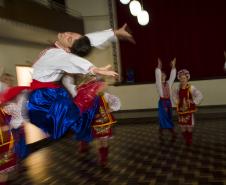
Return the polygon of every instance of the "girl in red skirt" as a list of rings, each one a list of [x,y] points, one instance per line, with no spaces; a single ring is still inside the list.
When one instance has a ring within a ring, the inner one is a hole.
[[[189,83],[190,75],[189,71],[185,69],[183,69],[178,72],[177,77],[180,83],[179,88],[174,91],[173,96],[174,102],[175,100],[178,116],[178,123],[181,129],[184,138],[187,145],[191,145],[192,143],[192,132],[195,122],[194,118],[194,114],[197,110],[196,106],[200,103],[203,98],[203,96],[201,92],[195,87]]]
[[[101,78],[91,75],[87,75],[79,78],[79,84],[72,94],[77,94],[74,98],[74,102],[79,108],[82,114],[84,112],[96,102],[97,99],[98,104],[92,124],[90,129],[91,137],[97,141],[98,155],[98,160],[100,165],[105,166],[107,162],[109,150],[108,142],[111,137],[112,139],[112,126],[116,121],[111,113],[111,112],[119,110],[121,105],[119,98],[109,93],[105,92],[107,85]],[[89,148],[88,141],[79,141],[79,149],[80,153],[87,152]],[[63,79],[63,84],[68,88],[66,89],[71,89],[72,85],[67,83]],[[66,76],[67,79],[72,77]]]

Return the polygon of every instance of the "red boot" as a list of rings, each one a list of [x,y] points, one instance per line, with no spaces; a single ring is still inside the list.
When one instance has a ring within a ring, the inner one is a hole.
[[[106,166],[107,165],[108,153],[108,147],[103,147],[99,148],[99,164],[102,166]]]
[[[84,141],[80,141],[79,144],[79,153],[83,153],[88,152],[89,148],[89,144],[88,143]]]

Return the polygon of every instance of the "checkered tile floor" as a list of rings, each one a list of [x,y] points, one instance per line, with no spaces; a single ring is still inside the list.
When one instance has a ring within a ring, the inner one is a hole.
[[[193,141],[193,145],[189,147],[184,144],[179,130],[177,127],[177,139],[173,144],[170,139],[170,133],[166,132],[164,136],[164,140],[160,141],[158,137],[158,125],[146,118],[137,120],[128,124],[121,121],[114,127],[114,137],[110,142],[110,148],[109,163],[107,168],[101,168],[96,163],[96,157],[95,142],[91,144],[91,150],[86,154],[79,154],[77,151],[77,143],[68,136],[56,142],[51,142],[41,146],[22,162],[18,172],[10,182],[10,185],[106,185],[226,185],[226,120],[221,119],[215,120],[199,120],[195,127]]]

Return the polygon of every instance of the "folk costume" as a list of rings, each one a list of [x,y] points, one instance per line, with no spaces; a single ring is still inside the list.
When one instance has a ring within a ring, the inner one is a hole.
[[[162,74],[161,69],[157,68],[155,70],[156,84],[157,90],[160,98],[158,104],[158,108],[159,124],[159,128],[160,138],[162,135],[163,130],[168,129],[171,131],[172,135],[172,139],[176,138],[175,137],[174,124],[172,118],[172,109],[171,96],[171,92],[172,86],[176,77],[176,69],[174,68],[171,69],[170,77],[168,81],[164,82],[161,81],[161,78]]]
[[[81,113],[78,107],[73,101],[72,97],[68,92],[59,82],[65,72],[67,73],[80,74],[85,74],[90,73],[90,69],[94,65],[87,60],[71,53],[66,52],[65,50],[56,45],[56,46],[43,51],[33,66],[33,74],[32,76],[33,80],[30,87],[16,87],[12,88],[0,95],[0,103],[6,103],[14,98],[25,89],[30,90],[27,106],[30,122],[49,134],[52,139],[57,139],[63,136],[69,129],[73,130],[75,134],[87,141],[90,141],[92,135],[88,131],[95,114],[97,107],[97,103],[92,104],[90,108],[81,114]],[[90,39],[92,46],[98,47],[102,44],[104,45],[116,38],[112,30],[105,30],[105,31],[88,34],[86,36]]]
[[[183,134],[185,140],[188,145],[192,144],[192,127],[193,129],[195,123],[194,114],[197,110],[197,105],[200,104],[201,100],[203,99],[203,95],[202,94],[197,88],[192,85],[188,83],[183,89],[180,85],[175,91],[173,94],[174,101],[176,102],[177,107],[178,119],[178,123],[180,127],[182,127],[184,131]],[[179,79],[182,75],[186,76],[188,80],[190,79],[190,75],[188,70],[184,69],[178,72],[177,78]]]

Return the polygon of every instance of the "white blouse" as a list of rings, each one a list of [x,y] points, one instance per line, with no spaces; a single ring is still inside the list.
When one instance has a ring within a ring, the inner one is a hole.
[[[85,59],[75,55],[67,52],[60,48],[53,48],[48,50],[47,49],[46,53],[41,56],[36,62],[33,66],[33,79],[43,82],[50,82],[59,81],[65,72],[70,73],[78,73],[85,74],[89,72],[90,67],[94,65]]]

